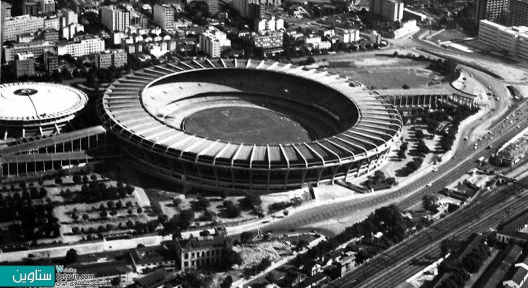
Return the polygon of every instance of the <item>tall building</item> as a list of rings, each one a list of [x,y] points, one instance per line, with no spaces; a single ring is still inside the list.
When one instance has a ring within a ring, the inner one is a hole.
[[[199,36],[199,46],[200,50],[208,54],[212,58],[220,58],[221,54],[223,48],[231,47],[231,40],[227,39],[227,35],[223,32],[215,28],[213,28],[206,31]]]
[[[164,4],[162,5],[156,4],[153,9],[154,23],[161,27],[161,28],[165,30],[174,29],[174,19],[175,13],[174,9],[170,5]]]
[[[475,24],[478,24],[480,20],[487,20],[498,23],[500,22],[502,14],[509,9],[510,0],[476,0],[474,6]]]
[[[119,9],[113,6],[106,6],[101,9],[101,18],[102,24],[106,27],[111,31],[115,31],[124,32],[130,25],[130,12],[122,9]]]
[[[61,16],[65,19],[64,22],[64,26],[62,27],[65,27],[72,24],[77,24],[78,22],[78,14],[72,10],[70,9],[65,8],[61,10],[63,16]]]
[[[63,39],[70,40],[78,33],[82,31],[83,33],[84,29],[84,25],[76,23],[72,24],[71,24],[61,29],[61,38]]]
[[[12,18],[12,5],[6,2],[2,1],[0,5],[1,5],[1,15],[2,19]]]
[[[213,15],[219,12],[219,0],[205,0],[205,4],[206,3],[208,8],[208,12],[212,15]]]
[[[381,16],[385,18],[390,21],[401,21],[403,17],[404,3],[397,0],[371,0],[370,5],[370,12]]]
[[[511,25],[514,26],[528,26],[528,0],[510,0],[510,9]]]
[[[38,17],[27,15],[23,15],[21,16],[13,17],[5,20],[3,24],[3,29],[2,42],[9,41],[15,41],[17,35],[36,31],[44,28],[44,17]]]
[[[55,12],[56,8],[55,4],[55,0],[40,0],[40,12],[42,13],[46,13]]]

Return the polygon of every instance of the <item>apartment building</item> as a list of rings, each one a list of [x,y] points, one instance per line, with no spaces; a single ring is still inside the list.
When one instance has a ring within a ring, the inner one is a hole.
[[[174,29],[174,21],[175,13],[174,9],[170,5],[164,4],[161,5],[157,4],[153,6],[154,23],[155,23],[163,29],[165,30]]]
[[[113,6],[106,6],[101,8],[101,12],[100,12],[102,24],[106,27],[111,31],[115,31],[124,32],[130,25],[130,12],[126,10],[120,9]]]

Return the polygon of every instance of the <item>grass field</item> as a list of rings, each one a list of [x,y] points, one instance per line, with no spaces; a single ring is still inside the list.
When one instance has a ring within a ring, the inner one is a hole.
[[[185,120],[184,124],[184,128],[186,132],[198,135],[212,139],[220,139],[228,142],[254,144],[265,144],[296,143],[310,141],[309,133],[298,123],[286,116],[271,110],[248,107],[218,107],[203,110],[192,115]]]
[[[333,68],[334,72],[339,74],[349,76],[353,79],[369,87],[375,87],[375,89],[394,89],[401,88],[405,84],[412,88],[427,87],[429,83],[439,81],[443,79],[443,77],[437,73],[417,66],[411,68],[393,67],[386,67],[366,70],[362,69],[358,70],[354,69]]]

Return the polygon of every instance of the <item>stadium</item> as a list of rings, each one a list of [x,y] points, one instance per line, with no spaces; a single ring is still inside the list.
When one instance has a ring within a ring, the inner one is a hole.
[[[171,63],[141,70],[123,77],[109,86],[98,106],[98,114],[107,130],[117,136],[120,146],[140,168],[151,174],[173,181],[210,190],[267,192],[284,191],[310,185],[329,185],[338,180],[349,180],[374,170],[384,162],[391,148],[400,138],[402,126],[401,115],[387,99],[349,79],[322,71],[306,70],[301,67],[273,62],[244,60],[220,61],[198,61]]]
[[[0,85],[0,131],[2,139],[13,138],[22,138],[34,136],[42,136],[60,133],[84,108],[88,102],[88,98],[86,94],[78,90],[68,86],[48,83],[39,83],[30,82],[26,83],[13,83]]]

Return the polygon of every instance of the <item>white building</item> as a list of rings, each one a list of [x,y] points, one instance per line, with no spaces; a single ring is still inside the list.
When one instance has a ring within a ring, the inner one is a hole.
[[[499,50],[524,59],[528,59],[528,27],[522,26],[507,27],[487,20],[480,20],[478,40]]]
[[[329,41],[321,41],[321,42],[314,44],[314,48],[316,48],[320,50],[325,49],[330,49],[331,47],[331,42]]]
[[[65,8],[65,9],[60,10],[62,11],[63,18],[65,19],[65,25],[63,26],[67,26],[73,24],[77,24],[78,22],[78,14],[73,11],[73,10]]]
[[[277,19],[273,16],[269,19],[259,19],[255,20],[255,24],[254,29],[257,32],[268,30],[269,31],[275,31],[279,30],[284,29],[284,20],[282,19]]]
[[[309,35],[307,35],[304,39],[304,43],[308,45],[309,44],[314,45],[312,46],[318,45],[321,41],[321,36]]]
[[[2,42],[9,41],[16,41],[17,35],[36,31],[44,28],[44,17],[37,17],[29,15],[23,15],[21,16],[13,17],[6,19],[3,23],[3,29]]]
[[[106,27],[111,31],[119,31],[121,32],[126,30],[126,28],[130,26],[130,12],[122,9],[119,9],[113,6],[106,6],[101,8],[101,12],[100,12],[102,24]]]
[[[220,57],[222,50],[225,48],[231,47],[231,40],[227,39],[227,35],[215,28],[211,28],[199,36],[199,47],[200,51],[207,53],[211,58],[216,58]]]
[[[153,9],[154,20],[154,24],[155,23],[163,29],[166,30],[174,29],[174,17],[175,13],[174,9],[170,5],[164,4],[162,5],[156,4]]]
[[[83,32],[84,30],[84,25],[76,23],[73,23],[62,29],[61,30],[61,38],[63,39],[70,40],[79,32]]]
[[[341,43],[348,43],[355,42],[359,41],[360,37],[359,30],[355,29],[336,29],[336,34],[338,38]]]
[[[61,43],[57,44],[57,54],[60,56],[68,54],[72,55],[73,57],[77,57],[95,53],[103,52],[105,49],[105,44],[103,39],[96,37],[90,38],[83,38],[78,41],[73,41]]]

